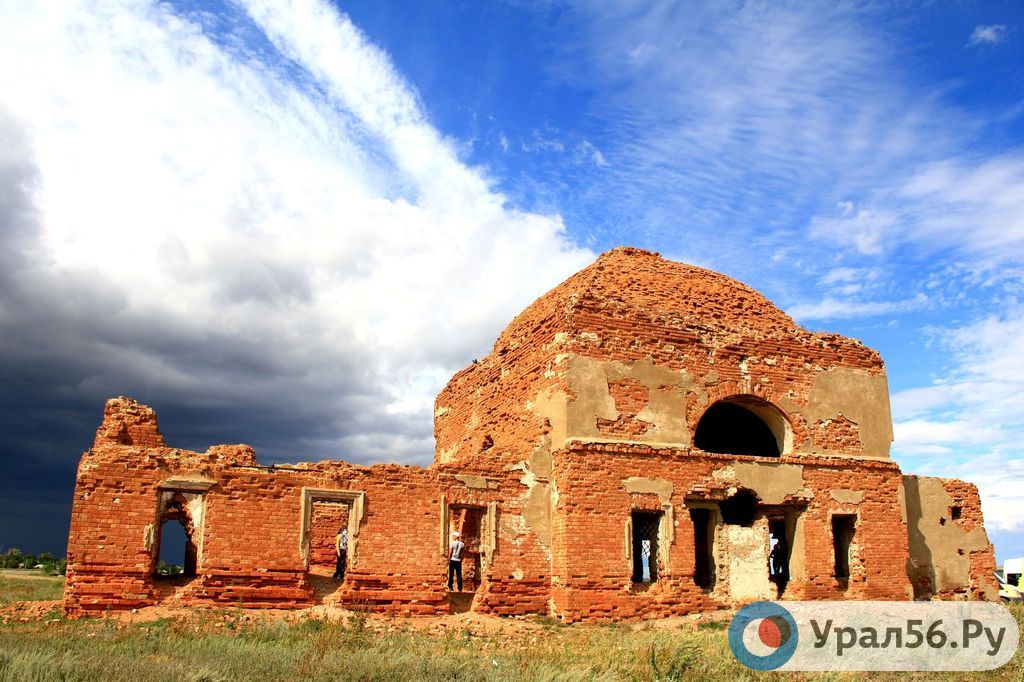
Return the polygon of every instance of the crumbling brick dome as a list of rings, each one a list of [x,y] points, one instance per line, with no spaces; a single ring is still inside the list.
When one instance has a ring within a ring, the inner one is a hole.
[[[760,293],[739,281],[717,272],[663,258],[653,252],[629,247],[620,247],[602,254],[595,262],[540,298],[512,321],[496,342],[495,351],[513,347],[533,334],[537,318],[561,317],[562,331],[587,331],[586,325],[597,317],[626,320],[641,319],[652,325],[713,335],[723,342],[733,335],[768,334],[790,334],[798,329],[795,322]]]
[[[590,372],[603,372],[611,382],[609,392],[568,401],[569,418],[578,436],[690,446],[697,423],[711,404],[724,399],[730,409],[754,411],[779,441],[776,454],[823,446],[826,451],[886,458],[892,437],[884,365],[878,354],[852,338],[808,332],[753,288],[719,273],[661,258],[658,254],[633,248],[616,248],[533,303],[502,332],[489,356],[456,375],[437,399],[435,427],[440,462],[478,454],[480,443],[523,448],[539,428],[530,414],[517,414],[509,430],[510,400],[514,394],[521,404],[560,400],[555,393],[576,394],[574,387],[591,382]],[[867,394],[856,409],[846,409],[844,419],[811,420],[838,392],[829,388],[837,383]],[[557,435],[561,417],[534,414],[548,420]],[[527,386],[549,390],[536,395],[518,393]],[[853,411],[865,414],[856,424],[847,421]],[[589,415],[573,414],[581,409],[594,410],[594,425]],[[822,371],[831,373],[817,384]]]
[[[322,602],[406,614],[439,614],[469,609],[500,615],[548,614],[566,621],[650,618],[731,607],[761,599],[827,599],[994,598],[994,553],[985,533],[977,489],[966,482],[904,475],[889,455],[892,429],[884,364],[878,353],[851,338],[807,331],[755,290],[729,277],[630,247],[612,250],[540,298],[512,321],[489,355],[456,374],[436,398],[434,417],[436,453],[432,466],[354,465],[340,460],[261,467],[249,446],[214,446],[200,454],[167,446],[153,410],[126,397],[108,400],[102,424],[79,465],[69,541],[65,609],[72,616],[167,602],[295,609]],[[181,523],[186,535],[184,575],[172,583],[156,573],[165,523]],[[464,586],[446,584],[455,531],[461,533]],[[343,578],[332,577],[342,530],[347,538]]]

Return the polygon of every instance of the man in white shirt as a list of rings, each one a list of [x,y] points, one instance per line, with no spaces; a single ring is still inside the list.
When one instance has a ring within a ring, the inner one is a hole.
[[[336,555],[337,559],[336,570],[332,578],[344,579],[347,560],[348,538],[348,533],[347,528],[342,528],[336,537]]]
[[[448,557],[449,561],[448,572],[448,590],[451,591],[453,587],[453,574],[457,579],[458,591],[462,591],[463,587],[462,564],[462,554],[465,548],[465,544],[461,541],[459,532],[452,532],[453,539],[449,546]]]

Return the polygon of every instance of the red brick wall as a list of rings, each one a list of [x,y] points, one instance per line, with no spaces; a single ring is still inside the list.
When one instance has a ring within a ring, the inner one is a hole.
[[[714,472],[736,461],[764,461],[749,457],[737,457],[636,446],[593,444],[558,453],[556,475],[559,494],[556,512],[556,550],[553,562],[555,608],[565,620],[616,619],[682,614],[725,605],[693,582],[695,563],[693,528],[687,509],[687,502],[713,499],[705,485]],[[909,584],[906,574],[907,530],[900,517],[899,500],[901,474],[894,463],[819,458],[812,463],[805,457],[782,458],[782,462],[803,464],[804,486],[814,494],[802,509],[806,578],[791,580],[784,597],[792,599],[907,599]],[[674,484],[671,500],[675,517],[674,541],[668,548],[669,561],[662,568],[662,581],[646,591],[638,592],[631,587],[631,564],[625,555],[625,523],[632,509],[659,509],[662,503],[653,495],[630,495],[622,484],[629,477],[664,479]],[[849,585],[843,590],[833,576],[834,564],[830,514],[855,513],[859,517],[855,538],[857,555]],[[830,497],[831,489],[864,490],[864,499],[856,505],[843,504]]]
[[[813,422],[804,417],[817,376],[834,368],[851,368],[876,376],[885,371],[879,355],[855,340],[803,330],[756,291],[728,277],[631,249],[616,249],[548,293],[513,320],[488,354],[454,376],[435,401],[436,464],[427,468],[392,465],[356,466],[341,461],[260,468],[248,446],[216,446],[200,454],[166,447],[153,410],[123,398],[109,401],[92,449],[83,456],[78,472],[69,543],[65,608],[73,615],[152,604],[160,598],[152,577],[153,551],[145,538],[157,519],[160,489],[170,479],[207,481],[196,578],[178,595],[187,602],[292,608],[313,603],[308,567],[333,563],[333,537],[341,523],[324,505],[313,505],[309,561],[302,552],[302,488],[364,492],[365,508],[357,536],[351,537],[348,578],[333,598],[341,603],[403,613],[444,613],[449,607],[444,588],[446,561],[441,544],[442,505],[498,506],[497,547],[484,563],[473,609],[504,615],[555,612],[568,620],[635,618],[683,613],[726,605],[722,591],[709,593],[694,584],[694,539],[686,505],[696,500],[715,501],[729,494],[724,469],[745,458],[708,454],[684,446],[656,448],[626,441],[658,440],[642,415],[658,390],[631,378],[612,378],[605,387],[619,417],[594,420],[597,443],[550,443],[553,428],[535,402],[550,391],[571,399],[566,358],[573,355],[614,363],[648,360],[696,381],[686,396],[686,421],[692,434],[706,406],[733,395],[758,396],[785,411],[795,449],[779,462],[802,465],[806,498],[786,501],[801,508],[807,575],[790,582],[786,598],[907,599],[908,534],[899,509],[900,471],[892,461],[863,458],[860,427],[844,415]],[[670,480],[676,524],[659,582],[643,590],[632,587],[625,551],[625,523],[631,509],[658,509],[664,502],[652,493],[628,493],[621,482],[629,476]],[[831,514],[857,514],[851,579],[842,585],[833,578]],[[968,486],[954,492],[964,499],[964,525],[982,523],[975,490]],[[971,556],[972,573],[989,571],[991,548]],[[829,493],[839,489],[861,491],[860,502],[841,502]]]

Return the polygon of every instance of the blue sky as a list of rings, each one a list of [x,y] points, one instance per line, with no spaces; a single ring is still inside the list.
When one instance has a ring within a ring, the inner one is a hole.
[[[0,457],[8,469],[1,496],[0,543],[59,550],[77,455],[88,446],[106,397],[126,393],[156,407],[171,444],[200,449],[217,442],[250,441],[265,462],[340,456],[356,461],[430,461],[432,397],[454,371],[483,354],[514,313],[605,249],[628,243],[727,273],[758,288],[807,327],[851,335],[880,350],[888,366],[896,435],[893,454],[907,472],[964,477],[978,483],[998,556],[1024,556],[1024,396],[1024,10],[1019,3],[567,3],[558,2],[256,2],[64,3],[60,11],[18,1],[0,9],[0,333]]]

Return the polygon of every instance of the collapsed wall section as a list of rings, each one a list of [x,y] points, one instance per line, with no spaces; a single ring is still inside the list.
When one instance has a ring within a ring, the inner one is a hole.
[[[453,509],[478,511],[483,525],[469,554],[479,565],[474,575],[476,592],[469,597],[471,609],[507,615],[546,611],[549,593],[548,550],[536,540],[546,530],[531,525],[535,506],[521,469],[492,471],[452,466],[425,468],[391,465],[358,466],[338,461],[293,465],[259,466],[248,446],[217,446],[202,454],[164,446],[152,410],[123,397],[108,402],[103,425],[92,449],[83,455],[77,477],[69,541],[65,609],[73,617],[141,607],[164,602],[268,608],[299,608],[322,602],[409,614],[444,614],[454,608],[444,583]],[[184,576],[164,580],[156,574],[163,524],[167,519],[183,522],[193,556]],[[348,571],[342,583],[329,579],[334,536],[344,524],[349,531]],[[137,446],[138,424],[148,424],[147,446]],[[125,432],[125,422],[134,435],[130,443],[106,434]]]
[[[909,557],[907,561],[907,574],[913,586],[915,598],[972,599],[997,600],[998,588],[994,575],[996,570],[993,547],[984,529],[979,495],[975,485],[959,480],[907,475],[902,478],[902,496],[909,537]]]

